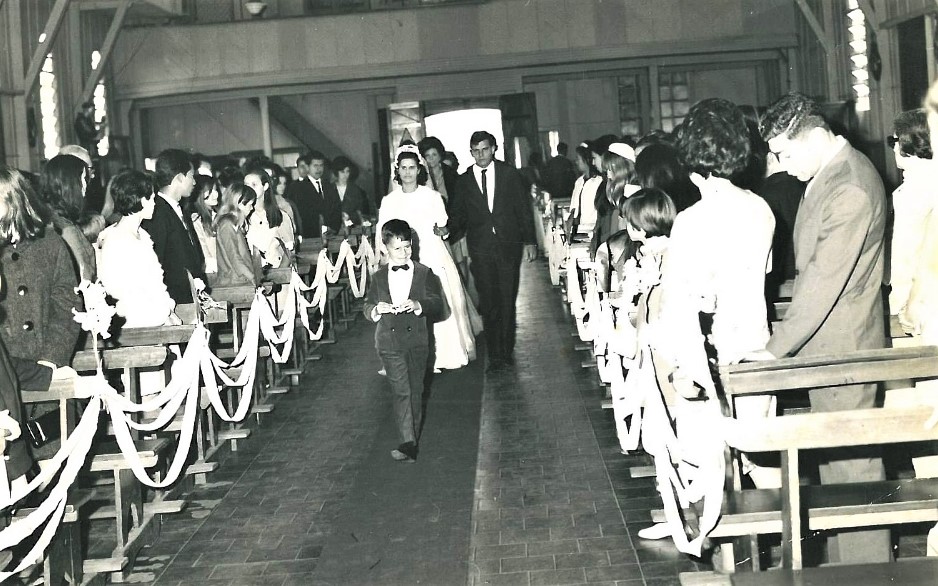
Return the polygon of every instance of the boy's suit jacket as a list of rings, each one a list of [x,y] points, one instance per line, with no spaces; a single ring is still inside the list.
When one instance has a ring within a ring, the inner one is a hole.
[[[439,278],[428,267],[413,261],[413,274],[409,298],[419,302],[423,311],[419,317],[413,313],[383,314],[378,321],[375,335],[376,349],[387,351],[402,351],[410,348],[429,345],[429,337],[428,324],[440,320],[445,310]],[[389,266],[385,265],[375,273],[364,304],[364,315],[372,321],[372,312],[379,302],[392,303],[388,280]]]

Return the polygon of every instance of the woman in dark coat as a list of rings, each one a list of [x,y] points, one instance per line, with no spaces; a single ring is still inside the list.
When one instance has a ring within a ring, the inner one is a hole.
[[[73,319],[72,309],[80,306],[80,300],[75,290],[78,281],[70,252],[62,238],[47,224],[48,212],[37,200],[29,183],[18,171],[0,166],[0,274],[3,280],[3,289],[0,295],[0,337],[13,357],[35,361],[47,361],[59,366],[68,366],[73,356],[81,327]]]

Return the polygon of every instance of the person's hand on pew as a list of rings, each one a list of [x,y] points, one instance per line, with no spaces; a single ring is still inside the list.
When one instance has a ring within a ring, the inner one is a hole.
[[[677,367],[668,375],[668,379],[672,386],[674,391],[686,399],[691,400],[705,398],[704,389],[678,367]]]
[[[746,353],[738,362],[754,362],[771,360],[775,360],[778,358],[766,349]]]

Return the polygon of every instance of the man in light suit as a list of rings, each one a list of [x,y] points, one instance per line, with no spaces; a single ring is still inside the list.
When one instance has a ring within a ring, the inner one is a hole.
[[[476,131],[470,137],[471,153],[476,163],[458,178],[450,206],[449,238],[454,241],[465,235],[471,262],[470,268],[478,291],[486,337],[488,358],[487,370],[496,371],[512,364],[515,339],[515,308],[522,256],[530,262],[536,259],[537,254],[531,202],[520,174],[512,167],[494,159],[497,144],[493,136],[485,131]]]
[[[836,354],[850,351],[881,348],[885,345],[882,293],[884,261],[885,196],[882,180],[869,160],[830,130],[814,100],[792,92],[771,105],[762,120],[762,134],[784,170],[802,181],[809,182],[794,225],[795,280],[792,302],[783,322],[777,325],[767,345],[766,358]],[[834,450],[820,467],[821,483],[830,484],[885,479],[881,456],[872,450]],[[889,531],[844,532],[828,541],[830,562],[874,563],[891,560]],[[813,412],[875,408],[876,384],[868,384],[810,390],[810,401]]]

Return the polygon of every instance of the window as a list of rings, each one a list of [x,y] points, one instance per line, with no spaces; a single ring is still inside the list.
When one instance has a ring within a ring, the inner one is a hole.
[[[43,149],[43,158],[50,159],[58,154],[60,143],[59,120],[57,102],[58,98],[53,58],[50,53],[45,60],[39,75],[39,91]]]
[[[688,77],[687,72],[661,72],[659,76],[659,93],[661,128],[663,130],[669,132],[681,123],[690,109]]]
[[[95,88],[93,97],[94,109],[94,119],[96,124],[100,124],[106,118],[107,111],[106,89],[102,78],[97,84]],[[103,156],[107,155],[109,151],[109,138],[106,132],[97,144],[98,155]],[[101,55],[99,51],[92,51],[91,64],[92,69],[97,69],[100,63]]]
[[[620,134],[637,137],[642,134],[641,89],[638,80],[638,75],[628,75],[618,77],[618,99],[620,126]]]
[[[856,111],[861,112],[870,111],[870,95],[867,50],[867,34],[865,16],[857,0],[848,0],[848,28],[850,40],[850,57],[854,96],[856,100]]]

